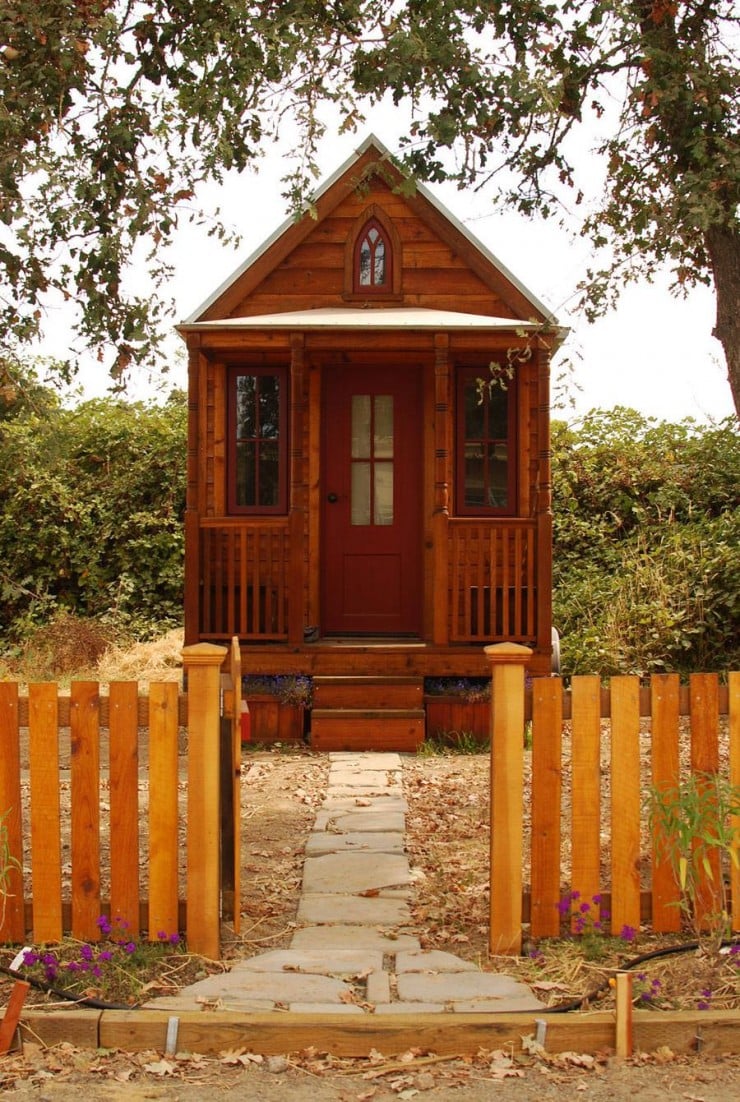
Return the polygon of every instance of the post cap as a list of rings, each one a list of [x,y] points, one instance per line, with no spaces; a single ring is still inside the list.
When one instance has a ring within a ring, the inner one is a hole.
[[[489,662],[494,663],[526,664],[534,653],[532,648],[519,644],[508,642],[493,644],[484,647],[484,653]]]

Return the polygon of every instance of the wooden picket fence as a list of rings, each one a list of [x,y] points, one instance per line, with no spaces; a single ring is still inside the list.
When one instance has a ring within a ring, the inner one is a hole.
[[[716,674],[693,674],[683,686],[676,674],[654,675],[646,685],[636,677],[615,677],[605,686],[598,676],[574,676],[567,692],[560,678],[539,678],[525,691],[526,648],[505,644],[487,648],[493,675],[491,817],[491,950],[514,954],[521,950],[523,924],[528,922],[532,938],[557,937],[564,931],[560,904],[572,890],[589,906],[589,916],[598,921],[601,905],[610,912],[609,926],[613,932],[647,923],[657,933],[676,931],[681,928],[680,891],[668,862],[660,859],[658,840],[649,836],[647,822],[650,791],[675,787],[689,773],[723,775],[733,786],[740,786],[740,673],[731,673],[723,683]],[[729,884],[731,929],[740,931],[740,870],[731,862],[722,872]],[[707,915],[719,910],[720,868],[714,861],[712,876],[705,878],[699,893]],[[523,806],[524,772],[522,728],[531,717],[531,799]],[[521,870],[529,868],[528,886]]]
[[[151,683],[146,696],[140,696],[136,682],[111,683],[105,696],[97,682],[74,682],[66,695],[54,683],[31,684],[24,696],[14,682],[0,682],[0,807],[7,871],[5,902],[0,895],[0,943],[22,943],[31,931],[35,943],[55,942],[68,933],[84,942],[100,938],[98,920],[108,913],[135,938],[144,930],[150,941],[185,929],[191,950],[218,957],[222,903],[220,756],[224,723],[221,710],[227,649],[206,644],[183,651],[189,694],[181,695],[176,682]],[[228,719],[231,747],[237,745],[237,716],[234,708]],[[240,685],[238,659],[234,680],[227,663],[230,684]],[[182,729],[187,731],[187,751],[180,749]],[[63,789],[69,788],[69,800],[60,799]],[[140,784],[148,790],[141,799]],[[226,770],[234,776],[231,760]]]

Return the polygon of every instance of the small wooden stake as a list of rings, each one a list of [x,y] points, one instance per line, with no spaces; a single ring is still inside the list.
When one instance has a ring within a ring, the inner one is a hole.
[[[0,1023],[0,1055],[8,1052],[15,1034],[24,1002],[30,987],[28,982],[19,980],[14,984],[3,1019]]]
[[[633,975],[629,972],[619,972],[616,977],[616,1053],[618,1057],[627,1058],[633,1054]]]

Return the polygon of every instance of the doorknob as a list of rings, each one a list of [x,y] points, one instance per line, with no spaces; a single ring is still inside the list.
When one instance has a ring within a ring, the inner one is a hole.
[[[338,495],[332,492],[327,495],[327,501],[333,504],[338,501]]]

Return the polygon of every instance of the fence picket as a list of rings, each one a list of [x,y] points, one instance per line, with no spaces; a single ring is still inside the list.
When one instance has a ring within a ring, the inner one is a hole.
[[[139,936],[139,819],[138,796],[138,687],[136,682],[117,682],[109,685],[109,729],[110,837],[110,898],[112,915],[121,919],[132,936]]]
[[[612,895],[611,900],[611,928],[618,934],[626,925],[636,930],[640,927],[640,882],[639,871],[640,849],[640,751],[639,678],[632,676],[611,678],[611,766],[610,770],[612,847],[611,860]]]
[[[655,674],[651,680],[652,749],[652,786],[657,791],[673,788],[678,785],[680,772],[679,761],[679,677],[674,674]],[[656,932],[677,932],[681,930],[680,893],[672,869],[667,859],[661,853],[661,838],[657,831],[653,839],[652,858],[652,925]]]
[[[14,683],[0,683],[0,732],[2,747],[0,755],[0,818],[5,834],[5,847],[9,856],[14,859],[6,868],[4,878],[0,885],[0,940],[11,941],[21,941],[24,936],[24,895],[22,871],[23,857],[22,812],[20,774],[20,742],[18,688]]]
[[[72,682],[70,695],[71,757],[71,825],[72,874],[72,935],[80,940],[93,941],[99,938],[100,932],[97,923],[100,913],[100,779],[98,683],[90,682]]]
[[[39,942],[58,942],[63,935],[62,907],[59,764],[59,713],[57,684],[51,683],[29,685],[29,770],[31,797],[30,833],[32,860],[32,881],[33,929],[34,939]]]
[[[728,680],[729,700],[728,704],[729,722],[729,761],[730,783],[736,791],[740,791],[740,672],[730,672]],[[730,862],[731,915],[733,932],[740,930],[740,863]],[[740,837],[740,814],[732,818],[732,827],[736,832],[735,837]]]
[[[600,890],[600,682],[598,675],[581,675],[572,678],[572,810],[571,828],[572,846],[572,888],[578,891],[583,901],[591,904],[591,915],[598,915],[599,907],[592,904],[592,899]]]
[[[148,924],[150,940],[155,940],[159,932],[171,934],[178,930],[178,688],[174,682],[149,685],[149,857],[150,879]]]
[[[557,937],[560,932],[560,914],[558,907],[561,891],[560,859],[561,837],[562,759],[562,682],[560,678],[536,679],[533,686],[532,745],[532,791],[531,798],[532,816],[531,839],[531,932],[533,937]]]
[[[699,782],[702,786],[706,775],[717,773],[719,769],[718,688],[718,676],[714,674],[691,674],[689,681],[691,720],[691,770],[700,775]],[[715,849],[708,857],[710,873],[700,872],[696,903],[698,911],[697,919],[704,927],[721,911],[721,892],[719,852]]]

